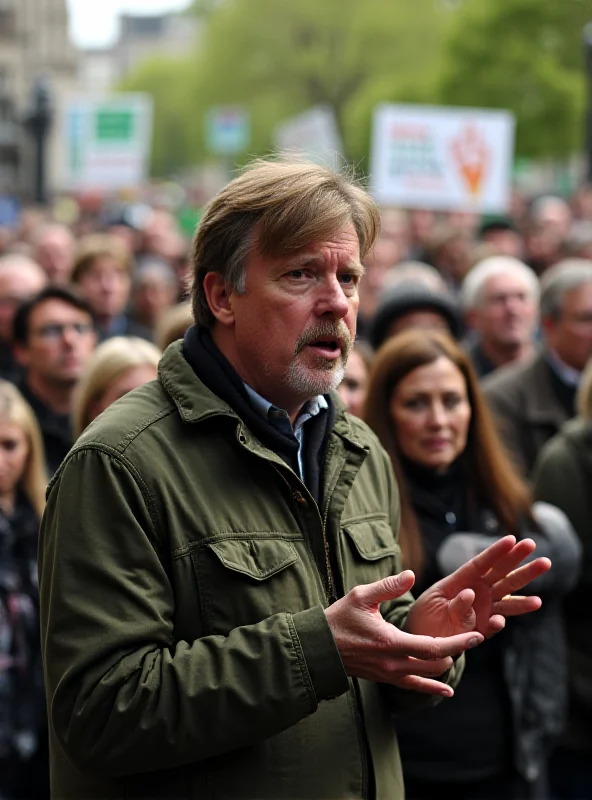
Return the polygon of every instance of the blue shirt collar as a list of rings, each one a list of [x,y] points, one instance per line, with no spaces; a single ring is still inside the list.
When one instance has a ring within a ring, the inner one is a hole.
[[[582,373],[566,364],[555,352],[548,348],[546,355],[549,363],[554,371],[565,384],[572,387],[578,387],[579,385]]]
[[[286,411],[275,406],[260,395],[246,383],[243,384],[253,407],[263,418],[276,425],[279,420],[290,420]],[[295,432],[299,430],[307,420],[328,409],[328,403],[323,395],[319,395],[306,402],[303,406],[297,418],[293,427]]]

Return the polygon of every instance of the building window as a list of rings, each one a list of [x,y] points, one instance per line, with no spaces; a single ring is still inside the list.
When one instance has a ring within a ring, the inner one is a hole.
[[[5,0],[0,0],[0,38],[4,38],[15,35],[16,30],[16,16],[14,8],[9,7]]]

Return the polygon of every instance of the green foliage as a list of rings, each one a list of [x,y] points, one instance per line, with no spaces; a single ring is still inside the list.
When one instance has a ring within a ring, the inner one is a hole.
[[[582,146],[585,82],[583,68],[582,27],[592,16],[592,4],[580,0],[464,0],[455,18],[447,45],[446,64],[440,87],[440,101],[447,104],[511,109],[517,117],[517,155],[531,157],[563,157]]]
[[[364,0],[237,0],[195,0],[188,11],[207,21],[204,37],[194,56],[174,62],[153,61],[140,68],[121,88],[150,91],[155,98],[155,134],[153,168],[155,173],[208,158],[203,139],[204,115],[211,106],[239,103],[249,111],[252,123],[252,146],[243,158],[270,152],[274,147],[273,132],[278,123],[319,103],[333,107],[349,156],[357,162],[364,160],[368,152],[371,111],[375,102],[423,97],[436,72],[449,14],[438,0]]]
[[[159,177],[165,177],[185,168],[190,164],[195,153],[195,149],[192,145],[193,127],[191,123],[191,114],[187,113],[192,93],[191,73],[187,59],[175,59],[157,58],[145,62],[118,87],[121,91],[140,92],[147,92],[152,95],[154,106],[154,119],[152,143],[152,175]]]
[[[366,155],[368,146],[367,135],[359,135],[356,109],[364,106],[362,98],[371,94],[383,100],[391,99],[408,84],[422,86],[436,66],[442,43],[447,14],[435,0],[414,0],[413,5],[404,0],[321,0],[226,0],[212,16],[202,60],[204,64],[202,94],[208,103],[237,102],[248,106],[253,118],[253,152],[268,152],[273,146],[273,129],[282,120],[318,104],[327,104],[333,109],[349,155],[357,161]]]
[[[564,156],[581,146],[585,97],[583,70],[582,27],[592,16],[592,0],[349,0],[195,0],[186,13],[196,15],[204,34],[196,42],[195,54],[174,60],[155,59],[141,66],[120,88],[151,92],[155,103],[153,172],[160,177],[210,159],[204,140],[204,120],[209,107],[230,104],[242,105],[250,114],[252,126],[251,147],[237,161],[272,151],[274,129],[279,123],[317,104],[327,104],[334,110],[349,160],[366,170],[373,108],[383,102],[437,103],[511,109],[517,115],[517,154],[529,157]]]

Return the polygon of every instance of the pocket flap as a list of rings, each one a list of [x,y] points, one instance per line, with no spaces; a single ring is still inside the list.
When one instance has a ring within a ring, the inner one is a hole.
[[[400,550],[390,526],[384,519],[375,519],[346,524],[345,530],[352,540],[356,549],[362,558],[369,560],[376,560],[381,558],[398,554]]]
[[[293,545],[289,542],[278,539],[226,539],[208,545],[226,567],[230,569],[244,574],[257,580],[265,580],[294,563],[298,560],[298,555]]]

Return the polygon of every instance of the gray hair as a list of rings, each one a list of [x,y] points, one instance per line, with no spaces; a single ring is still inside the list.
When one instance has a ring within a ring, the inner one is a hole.
[[[485,285],[490,278],[502,275],[508,275],[521,279],[533,300],[538,303],[540,291],[539,281],[534,271],[524,263],[515,257],[501,255],[488,257],[476,263],[465,276],[460,291],[460,304],[465,311],[477,308],[482,304]]]
[[[374,200],[349,178],[322,166],[301,161],[287,160],[257,160],[219,192],[207,207],[200,221],[193,240],[191,300],[194,317],[198,324],[211,327],[215,321],[204,292],[204,278],[210,272],[218,273],[236,292],[244,292],[246,287],[245,262],[255,246],[262,255],[277,256],[295,253],[314,242],[323,241],[348,224],[353,224],[359,240],[361,259],[365,256],[376,238],[380,224],[379,212]]]
[[[438,292],[449,293],[446,283],[438,270],[434,267],[423,262],[410,260],[399,263],[392,267],[388,268],[385,274],[383,290],[389,289],[402,283],[407,283],[412,282],[424,285],[428,288]]]
[[[574,257],[578,257],[583,249],[592,245],[592,221],[588,220],[578,220],[572,226],[565,243],[567,253]]]
[[[541,318],[559,319],[562,312],[564,296],[571,291],[592,282],[592,260],[572,258],[561,261],[545,272],[541,280],[541,295],[540,306]]]
[[[134,272],[133,281],[134,288],[140,286],[147,279],[156,278],[159,282],[175,289],[177,285],[177,280],[174,272],[167,262],[161,259],[149,257],[142,260],[138,263]]]
[[[571,216],[571,210],[568,203],[562,198],[555,195],[545,195],[537,198],[532,204],[530,212],[533,219],[538,220],[544,219],[550,210],[559,211],[567,216]]]

